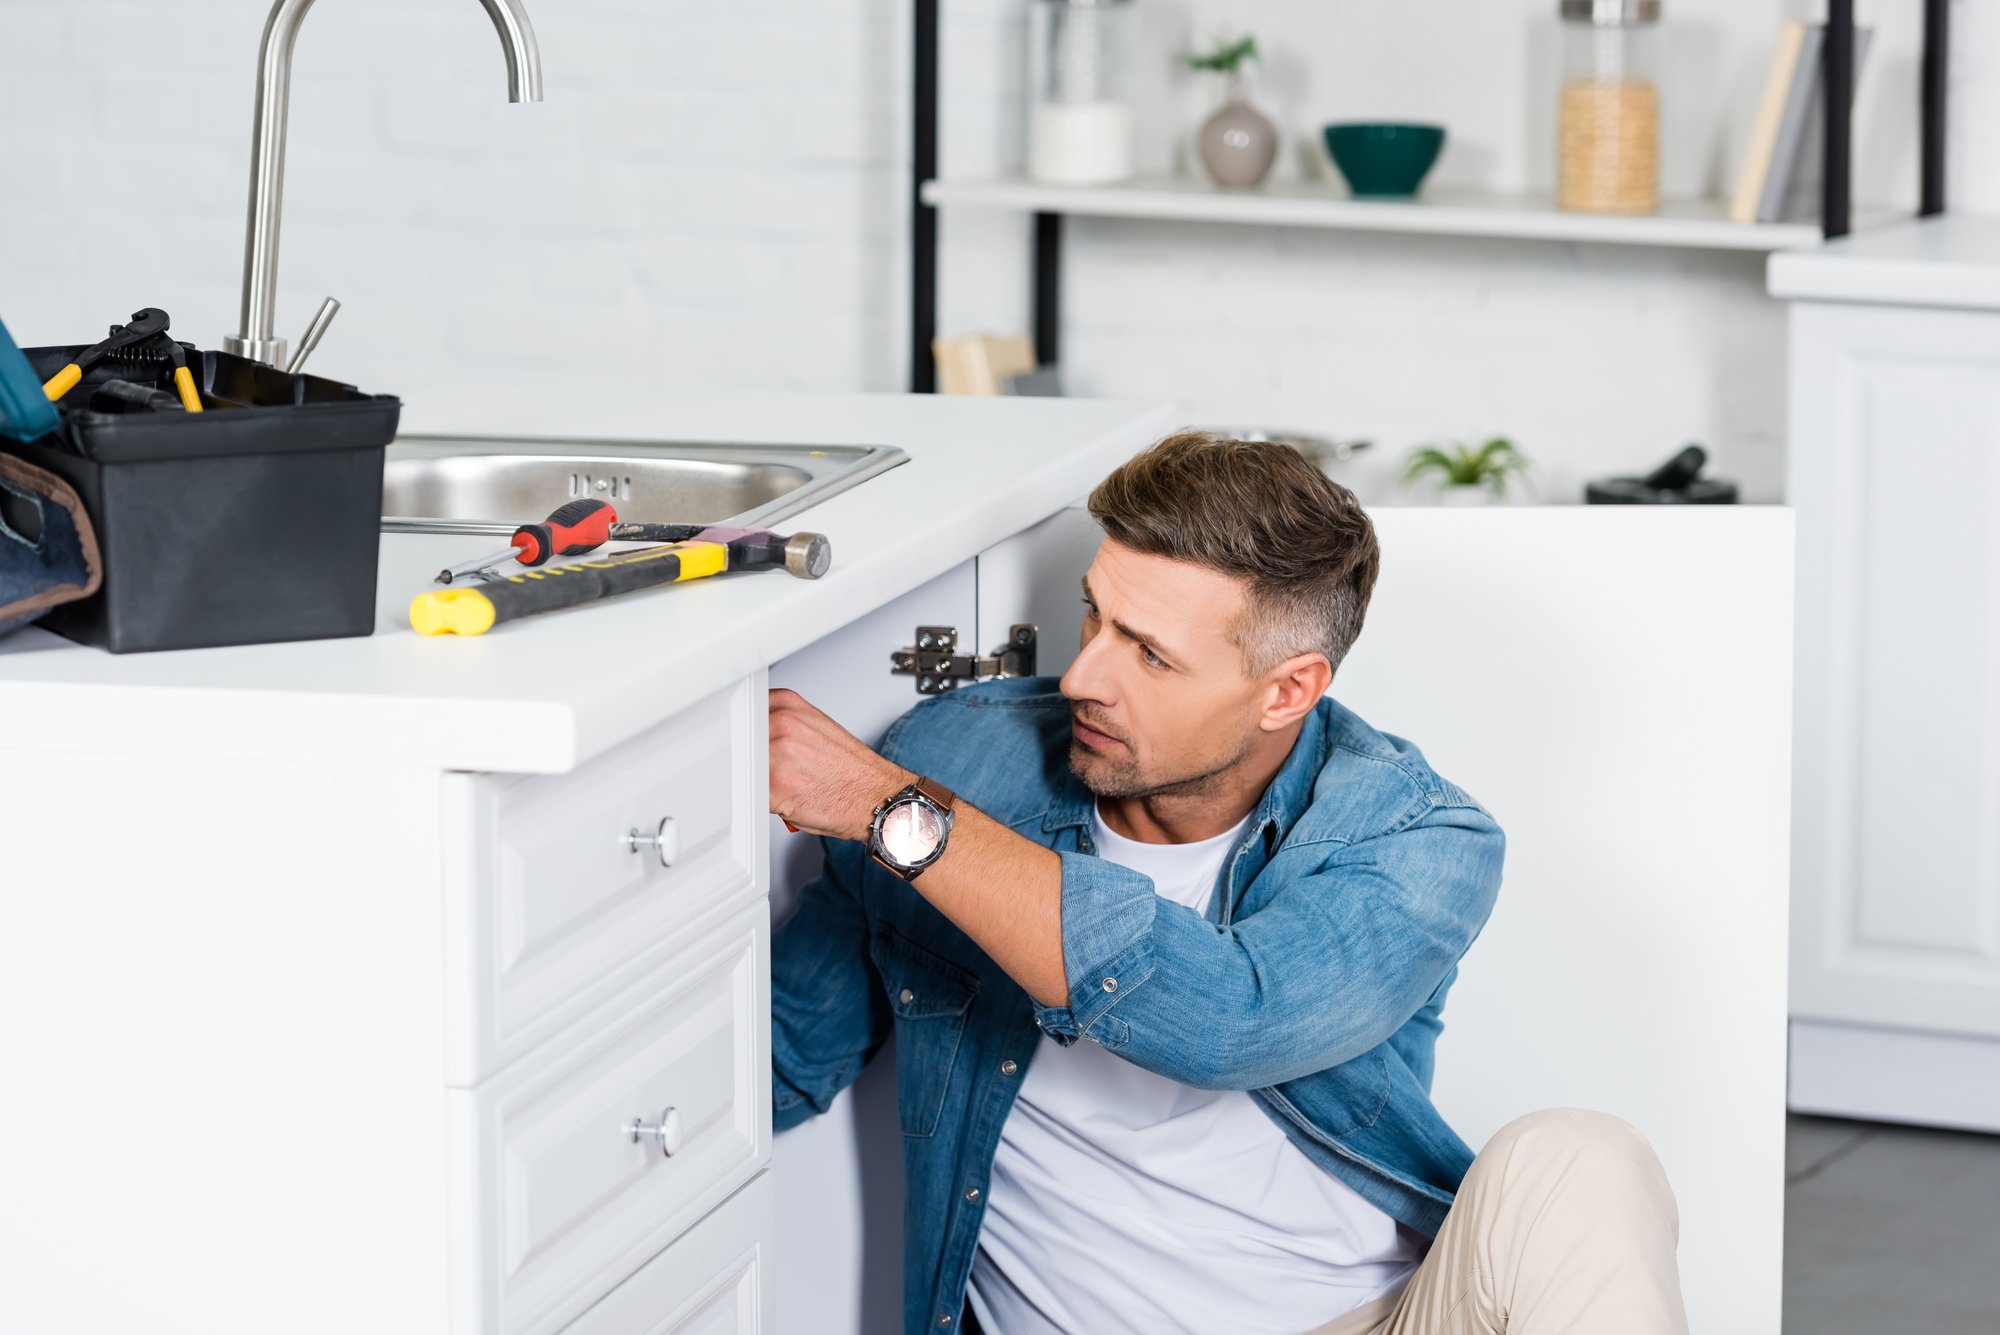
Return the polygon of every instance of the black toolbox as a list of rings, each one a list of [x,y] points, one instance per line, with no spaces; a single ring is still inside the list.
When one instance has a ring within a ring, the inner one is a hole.
[[[64,478],[78,491],[93,522],[104,565],[103,587],[96,596],[53,609],[39,624],[73,640],[120,653],[369,635],[374,628],[384,452],[397,430],[401,401],[312,375],[293,375],[229,353],[185,349],[205,411],[137,410],[94,391],[113,378],[172,390],[171,367],[162,359],[131,355],[106,359],[63,398],[61,428],[29,444],[5,443],[4,448]],[[80,346],[23,349],[38,378],[48,379],[84,349]]]

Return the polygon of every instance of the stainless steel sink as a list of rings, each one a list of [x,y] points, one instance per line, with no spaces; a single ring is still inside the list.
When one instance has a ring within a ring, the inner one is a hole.
[[[708,522],[758,526],[775,524],[906,460],[905,452],[891,447],[734,444],[519,438],[404,436],[388,448],[384,475],[383,531],[505,535],[572,499],[597,498],[613,504],[621,521],[668,523]]]

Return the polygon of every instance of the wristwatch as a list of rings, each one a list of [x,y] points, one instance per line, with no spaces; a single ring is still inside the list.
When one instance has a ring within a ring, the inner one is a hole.
[[[954,792],[930,779],[920,778],[885,799],[874,809],[867,848],[877,862],[909,882],[942,857],[953,824]]]

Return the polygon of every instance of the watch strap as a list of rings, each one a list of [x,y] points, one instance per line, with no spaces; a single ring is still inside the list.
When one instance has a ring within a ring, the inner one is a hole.
[[[927,777],[918,777],[911,786],[946,812],[952,812],[955,802],[955,795],[952,790]]]

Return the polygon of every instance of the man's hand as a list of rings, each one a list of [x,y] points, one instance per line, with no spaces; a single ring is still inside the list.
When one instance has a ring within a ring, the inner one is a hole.
[[[1062,868],[1059,856],[995,822],[960,799],[946,853],[911,884],[964,932],[1043,1005],[1067,1005],[1061,929]],[[919,777],[884,758],[791,690],[776,689],[769,696],[771,810],[798,830],[855,841],[867,840],[875,806]]]
[[[795,692],[778,688],[769,692],[770,810],[801,831],[858,841],[868,838],[873,810],[882,800],[914,781],[916,776],[885,759]]]

